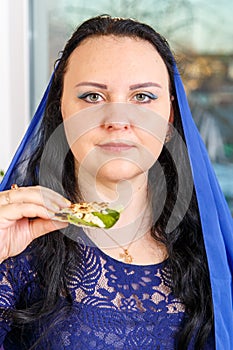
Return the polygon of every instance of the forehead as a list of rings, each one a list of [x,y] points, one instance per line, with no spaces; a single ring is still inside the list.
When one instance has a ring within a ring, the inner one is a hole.
[[[153,77],[154,73],[160,79],[168,80],[168,74],[166,66],[156,49],[152,44],[145,40],[138,38],[123,36],[110,36],[95,36],[85,39],[71,54],[68,61],[67,72],[70,71],[70,74],[77,74],[78,70],[80,75],[89,73],[96,75],[111,72],[111,76],[114,77],[114,72],[121,74],[127,73],[136,75],[150,75]]]

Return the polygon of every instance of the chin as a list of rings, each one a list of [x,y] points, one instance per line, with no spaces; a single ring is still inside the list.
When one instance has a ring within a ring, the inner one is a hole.
[[[100,169],[98,173],[97,178],[110,182],[114,182],[116,183],[120,181],[127,180],[131,180],[147,172],[140,168],[136,165],[128,161],[115,160],[110,162],[106,164]]]

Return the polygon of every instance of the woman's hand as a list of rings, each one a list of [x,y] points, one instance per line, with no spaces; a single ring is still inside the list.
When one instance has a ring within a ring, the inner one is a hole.
[[[38,186],[34,186],[32,187],[22,187],[0,192],[0,262],[9,257],[17,255],[21,252],[36,238],[54,230],[65,228],[68,224],[52,220],[53,214],[62,208],[70,206],[70,202],[60,195],[50,189]]]

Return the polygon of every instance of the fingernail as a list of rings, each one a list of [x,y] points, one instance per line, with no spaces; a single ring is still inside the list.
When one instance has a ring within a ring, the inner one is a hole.
[[[47,212],[48,215],[50,219],[54,218],[55,216],[55,212],[48,209]],[[58,211],[58,210],[57,209],[57,211]]]
[[[64,201],[66,206],[70,206],[71,204],[71,203],[68,199],[64,198]]]
[[[66,228],[69,224],[66,222],[62,222],[54,220],[53,219],[53,223],[57,229],[59,229]]]

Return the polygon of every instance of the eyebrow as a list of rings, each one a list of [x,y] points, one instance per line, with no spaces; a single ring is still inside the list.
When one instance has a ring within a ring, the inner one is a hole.
[[[75,85],[76,87],[81,86],[91,86],[103,89],[107,89],[107,85],[105,84],[103,84],[95,82],[83,82],[79,83]]]
[[[162,86],[160,84],[152,82],[144,82],[146,83],[141,83],[130,85],[129,89],[131,90],[135,90],[141,88],[150,87],[152,86],[162,88]],[[76,83],[75,87],[82,86],[91,86],[107,90],[108,88],[106,84],[103,84],[95,82],[81,82],[77,84]]]
[[[152,82],[144,82],[146,83],[141,83],[132,85],[130,86],[130,90],[135,90],[141,88],[154,86],[157,87],[162,88],[162,86],[160,84]]]

